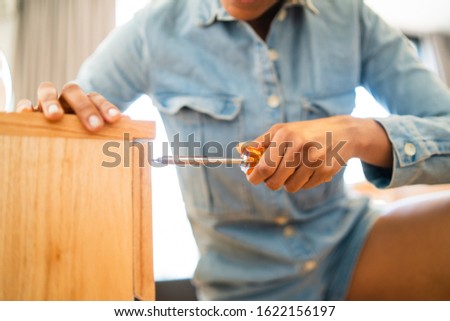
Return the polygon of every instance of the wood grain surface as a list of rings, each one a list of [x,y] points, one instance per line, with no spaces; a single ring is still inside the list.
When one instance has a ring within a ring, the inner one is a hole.
[[[148,145],[143,144],[144,148],[140,152],[137,148],[133,150],[133,216],[134,224],[133,228],[134,242],[134,278],[135,296],[141,300],[155,300],[155,291],[153,269],[153,254],[152,231],[152,218],[151,183],[150,166],[145,160],[148,150]]]
[[[55,122],[51,122],[46,119],[42,113],[37,113],[26,112],[22,113],[0,113],[0,135],[33,136],[74,138],[110,140],[123,140],[125,135],[131,139],[153,139],[155,135],[155,126],[154,122],[148,121],[135,121],[126,116],[122,116],[122,118],[119,122],[112,125],[106,124],[103,129],[95,133],[91,133],[86,130],[79,121],[76,115],[66,115],[59,121]]]
[[[136,296],[149,300],[154,299],[154,289],[152,263],[151,216],[151,193],[149,167],[141,168],[126,167],[122,164],[113,168],[102,167],[102,162],[108,160],[102,151],[105,141],[87,139],[76,130],[61,128],[55,131],[63,137],[41,135],[53,131],[38,126],[35,122],[31,129],[26,129],[27,135],[16,135],[16,129],[0,135],[0,251],[0,300],[131,300]],[[119,137],[118,133],[111,133],[102,137]],[[0,129],[3,125],[5,115],[0,115]],[[152,129],[146,129],[145,136],[153,135]],[[73,138],[73,132],[80,134],[82,138]],[[116,152],[124,156],[122,148],[118,148]],[[7,128],[20,127],[18,122]],[[66,130],[72,134],[65,135]]]

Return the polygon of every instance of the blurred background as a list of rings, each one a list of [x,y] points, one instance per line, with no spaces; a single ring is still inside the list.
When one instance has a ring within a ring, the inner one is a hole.
[[[0,110],[12,111],[17,100],[24,97],[36,100],[36,88],[40,82],[49,80],[57,84],[59,88],[68,81],[74,79],[83,60],[93,52],[97,46],[111,30],[132,18],[135,12],[152,0],[0,0]],[[198,257],[197,251],[186,216],[174,168],[167,167],[153,170],[154,259],[156,280],[191,279]],[[366,0],[367,4],[382,16],[392,25],[402,30],[411,40],[419,56],[430,69],[441,77],[450,86],[450,0]],[[376,202],[385,203],[407,196],[424,192],[419,188],[407,188],[387,193],[376,190],[365,182],[359,161],[352,159],[346,170],[345,179],[352,192],[369,193]],[[159,117],[149,98],[143,95],[127,112],[134,119],[157,120],[157,133],[156,150],[167,137]],[[385,117],[389,114],[362,88],[357,88],[357,99],[354,115],[358,117]]]

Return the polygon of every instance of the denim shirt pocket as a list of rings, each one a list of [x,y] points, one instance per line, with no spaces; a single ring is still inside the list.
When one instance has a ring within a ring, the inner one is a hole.
[[[347,115],[351,114],[355,106],[355,102],[356,94],[353,89],[348,91],[343,92],[324,96],[308,96],[303,99],[302,104],[303,109],[306,115],[305,116],[306,119],[315,119],[339,115]]]
[[[353,89],[345,92],[323,96],[313,96],[315,95],[305,96],[302,100],[302,111],[304,120],[311,120],[339,115],[348,115],[353,111],[355,103],[355,93]],[[302,213],[306,213],[322,205],[325,201],[333,199],[337,197],[342,197],[342,183],[343,170],[330,182],[320,185],[312,189],[304,190],[294,194],[289,194],[288,197],[295,207],[299,209]]]
[[[202,96],[186,95],[176,95],[167,93],[165,94],[159,94],[155,95],[156,101],[156,106],[160,112],[171,115],[174,115],[184,108],[192,110],[209,116],[215,119],[222,120],[226,120],[230,121],[236,118],[242,107],[243,98],[225,95]]]
[[[194,156],[226,157],[239,157],[234,147],[243,139],[244,125],[241,113],[243,105],[243,98],[229,95],[179,95],[167,93],[153,95],[155,105],[161,113],[170,141],[178,140],[184,144],[195,144]],[[240,217],[248,212],[249,202],[249,196],[246,186],[247,182],[238,165],[215,165],[211,166],[190,166],[177,168],[184,199],[189,215],[222,215],[227,218]],[[172,146],[174,154],[193,156],[185,149]]]

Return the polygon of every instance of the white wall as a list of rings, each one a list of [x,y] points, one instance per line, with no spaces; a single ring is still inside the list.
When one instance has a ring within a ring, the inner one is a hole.
[[[0,0],[0,48],[5,54],[11,67],[13,64],[15,45],[15,37],[17,30],[17,12],[16,8],[17,4],[16,0]]]
[[[450,0],[364,0],[368,5],[388,22],[407,33],[420,35],[421,34],[441,33],[450,34]]]

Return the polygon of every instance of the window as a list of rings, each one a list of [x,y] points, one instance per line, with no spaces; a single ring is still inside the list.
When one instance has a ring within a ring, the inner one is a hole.
[[[387,117],[390,113],[380,105],[366,89],[362,87],[358,87],[356,90],[356,99],[355,104],[356,106],[351,116],[363,118],[376,117]],[[347,184],[354,184],[359,183],[365,181],[365,178],[360,160],[358,159],[351,159],[348,163],[345,170],[344,179]]]

